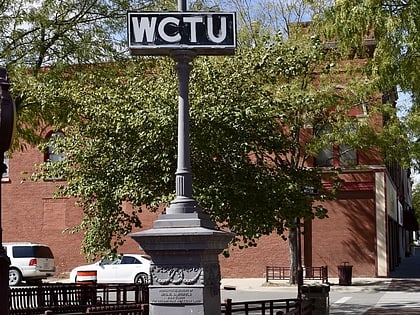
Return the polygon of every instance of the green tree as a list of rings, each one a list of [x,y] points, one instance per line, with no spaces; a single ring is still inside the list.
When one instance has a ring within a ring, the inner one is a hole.
[[[366,73],[377,78],[377,90],[386,92],[393,91],[398,88],[403,92],[409,93],[412,97],[410,107],[405,109],[405,113],[401,119],[403,131],[409,136],[410,142],[404,155],[410,158],[415,168],[419,169],[420,150],[418,141],[420,134],[419,109],[420,93],[420,31],[420,3],[416,1],[401,1],[397,0],[383,1],[368,1],[340,0],[319,16],[325,27],[327,38],[333,38],[341,49],[347,52],[351,49],[358,49],[359,53],[364,41],[368,39],[374,39],[376,44],[375,52],[366,68]]]
[[[295,231],[297,218],[326,218],[326,209],[313,201],[328,198],[330,193],[322,189],[320,169],[306,167],[306,162],[322,148],[333,143],[346,143],[356,148],[365,148],[372,142],[370,125],[347,116],[348,110],[360,101],[360,96],[336,88],[334,68],[319,38],[308,35],[304,38],[287,41],[281,37],[271,38],[261,46],[240,49],[235,57],[200,57],[195,60],[191,80],[191,149],[194,180],[194,195],[200,204],[222,228],[228,228],[237,234],[236,242],[240,246],[253,246],[259,237],[275,231],[281,235],[287,230]],[[84,250],[89,258],[109,254],[116,250],[133,225],[140,225],[140,205],[147,205],[151,210],[173,198],[175,165],[176,99],[177,87],[173,61],[166,58],[154,59],[142,58],[134,61],[69,71],[67,79],[59,82],[50,79],[48,71],[37,77],[37,90],[32,91],[34,99],[54,107],[64,103],[70,108],[62,121],[69,122],[63,129],[66,135],[54,146],[66,153],[67,158],[59,163],[50,163],[40,166],[46,173],[39,173],[40,177],[64,176],[69,181],[60,189],[59,194],[77,197],[85,213],[84,221],[74,231],[84,231]],[[321,193],[317,196],[307,196],[301,188],[305,186],[312,186]],[[123,212],[121,205],[125,200],[138,207],[131,213]],[[334,132],[327,134],[313,132],[321,129],[326,124],[334,125]],[[354,133],[348,133],[350,124],[359,124]],[[364,104],[374,110],[378,103],[370,101]],[[340,111],[330,112],[340,102]],[[357,82],[347,88],[351,92]],[[292,236],[292,253],[295,243]]]
[[[412,196],[412,205],[415,211],[415,214],[418,222],[420,222],[420,186],[418,183],[413,187]]]
[[[286,38],[266,30],[250,45],[242,45],[234,57],[199,57],[194,60],[194,69],[191,75],[191,157],[194,180],[194,195],[200,204],[222,228],[228,228],[237,234],[236,243],[240,246],[253,246],[259,237],[275,231],[281,235],[287,230],[296,231],[296,218],[325,218],[327,212],[318,202],[330,197],[330,192],[323,190],[321,169],[307,167],[308,163],[322,148],[335,144],[345,144],[354,149],[388,149],[394,152],[397,133],[388,127],[378,134],[368,122],[377,115],[387,114],[390,122],[396,116],[392,109],[371,96],[376,87],[377,77],[371,78],[354,67],[349,75],[337,66],[334,53],[330,54],[314,31],[308,28],[302,33],[297,29]],[[54,45],[43,46],[42,34],[55,34],[54,19],[65,15],[61,6],[50,12],[47,4],[22,13],[22,24],[29,23],[31,16],[51,27],[38,34],[28,41],[38,45],[27,46],[29,61],[7,54],[14,92],[20,106],[20,135],[28,141],[39,142],[33,135],[46,125],[63,130],[66,136],[55,139],[54,147],[60,152],[65,152],[67,158],[59,162],[39,165],[38,179],[60,177],[68,181],[57,190],[59,195],[76,197],[84,212],[84,220],[72,231],[84,233],[82,247],[88,258],[115,253],[133,226],[141,226],[141,205],[153,210],[173,199],[176,149],[177,82],[173,61],[168,58],[124,58],[123,50],[117,49],[118,37],[114,44],[102,47],[94,32],[90,36],[95,40],[90,46],[88,37],[74,45],[78,36],[90,34],[91,29],[84,24],[76,24],[64,33],[56,32],[63,38]],[[105,29],[118,35],[118,28],[106,28],[122,26],[122,3],[111,22],[104,20],[104,31],[97,34],[106,39]],[[349,109],[363,105],[367,110],[363,120],[348,116]],[[318,196],[305,195],[303,186],[310,186],[320,191]],[[122,202],[130,202],[134,207],[132,213],[123,211]],[[292,262],[296,259],[295,238],[291,236]],[[332,182],[339,170],[331,169]],[[99,59],[92,59],[96,50],[100,50]],[[74,11],[69,10],[67,15],[70,21]]]
[[[58,163],[45,163],[46,177],[63,176],[68,180],[60,192],[65,195],[78,197],[86,217],[78,229],[85,231],[84,246],[86,254],[90,257],[109,254],[110,247],[114,251],[133,225],[141,225],[137,210],[129,214],[122,211],[121,203],[127,200],[136,206],[147,205],[152,209],[173,198],[176,138],[176,83],[172,60],[163,59],[113,65],[86,70],[59,84],[48,79],[48,73],[38,77],[38,83],[42,88],[37,89],[36,99],[52,105],[65,102],[71,109],[66,120],[73,122],[63,129],[67,137],[55,141],[55,147],[66,152],[66,159]],[[325,215],[320,208],[311,209],[311,200],[302,194],[300,181],[320,188],[320,175],[311,169],[281,170],[276,160],[284,155],[291,140],[280,133],[277,118],[283,114],[268,90],[256,88],[265,75],[267,65],[256,66],[259,60],[263,64],[261,50],[247,50],[233,58],[199,58],[195,61],[191,85],[192,164],[195,195],[202,207],[212,215],[214,220],[238,234],[238,242],[246,246],[252,246],[257,238],[276,229],[281,233],[290,225],[288,218]],[[295,208],[288,204],[297,194],[303,195],[301,200],[294,200]]]
[[[68,0],[64,1],[50,0],[35,1],[31,0],[7,0],[0,3],[0,26],[2,31],[0,35],[0,62],[7,67],[8,73],[12,81],[12,85],[15,102],[18,108],[26,108],[19,112],[18,127],[18,135],[27,142],[34,143],[41,141],[35,131],[39,131],[46,123],[52,125],[60,122],[62,117],[66,115],[67,108],[61,105],[57,108],[53,108],[47,104],[40,104],[29,94],[25,94],[26,90],[19,90],[18,87],[26,83],[37,89],[37,77],[46,67],[57,76],[50,79],[60,81],[64,70],[68,65],[83,66],[128,58],[126,40],[126,11],[132,9],[154,9],[173,8],[174,6],[164,0],[152,3],[148,1],[128,1],[124,0],[106,1],[88,0],[76,1]]]

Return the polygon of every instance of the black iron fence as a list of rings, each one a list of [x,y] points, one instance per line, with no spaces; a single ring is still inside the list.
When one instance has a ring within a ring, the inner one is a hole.
[[[280,314],[289,315],[307,315],[311,314],[313,309],[312,305],[312,301],[304,300],[300,302],[296,299],[289,299],[267,300],[252,301],[242,302],[234,302],[230,299],[227,299],[222,305],[222,309],[221,314],[228,315],[236,314],[247,315],[257,314],[260,315],[276,315]]]
[[[53,312],[49,314],[62,314],[74,312],[86,312],[89,308],[96,307],[137,304],[137,305],[148,304],[148,287],[140,284],[103,284],[87,285],[65,284],[42,284],[42,285],[31,287],[11,287],[9,301],[9,315],[21,315],[42,314],[48,311]]]
[[[10,304],[9,315],[47,315],[64,314],[81,315],[85,314],[108,315],[149,315],[148,294],[148,285],[134,284],[101,284],[87,285],[65,284],[42,284],[34,287],[11,287],[9,300]],[[228,315],[236,314],[245,315],[257,314],[262,315],[276,315],[280,314],[289,315],[307,315],[312,313],[312,300],[303,300],[300,304],[298,299],[288,299],[257,301],[237,302],[228,299],[221,306],[221,314]]]
[[[135,304],[133,305],[127,305],[107,306],[91,307],[87,309],[86,314],[103,315],[148,315],[149,313],[149,309],[148,304]]]
[[[322,266],[320,267],[310,267],[312,268],[303,267],[303,271],[304,279],[313,280],[320,280],[324,283],[328,283],[328,266]],[[290,279],[290,274],[291,270],[290,267],[266,266],[266,281],[273,280],[285,280]]]
[[[147,304],[130,304],[128,305],[121,305],[105,306],[91,307],[87,308],[86,312],[79,312],[68,314],[66,315],[84,315],[88,314],[97,315],[148,315],[149,313]],[[50,310],[45,311],[43,315],[52,315],[57,314]]]

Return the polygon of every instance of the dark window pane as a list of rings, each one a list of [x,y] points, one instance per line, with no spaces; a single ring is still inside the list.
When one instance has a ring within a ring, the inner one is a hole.
[[[121,264],[141,264],[141,262],[134,257],[130,256],[123,256],[123,258]]]
[[[357,155],[355,150],[348,146],[344,145],[340,145],[339,148],[340,152],[340,156],[339,161],[340,161],[340,165],[353,165],[357,164]]]
[[[13,246],[13,256],[16,258],[27,258],[34,257],[34,253],[33,248],[32,246]]]
[[[331,166],[333,165],[333,161],[334,155],[333,157],[333,152],[332,148],[325,148],[318,151],[318,154],[316,158],[316,165],[319,166]]]
[[[53,254],[49,247],[39,246],[34,246],[34,257],[39,258],[54,258]]]

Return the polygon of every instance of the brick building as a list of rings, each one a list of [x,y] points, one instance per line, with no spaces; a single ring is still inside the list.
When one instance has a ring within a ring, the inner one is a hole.
[[[349,168],[343,172],[344,186],[337,199],[326,203],[329,218],[305,223],[305,229],[302,239],[302,261],[305,266],[328,266],[330,277],[337,277],[337,267],[346,261],[353,265],[353,277],[386,277],[410,251],[411,230],[418,228],[412,213],[410,195],[411,191],[410,174],[396,165],[385,165],[379,157],[355,152],[359,166],[357,170]],[[74,205],[74,200],[51,198],[57,182],[51,181],[42,181],[34,182],[29,179],[35,165],[44,161],[44,154],[35,148],[28,148],[24,151],[14,153],[12,158],[5,160],[9,171],[2,177],[2,224],[4,241],[30,241],[48,244],[52,249],[56,258],[57,273],[66,273],[76,266],[86,262],[80,251],[82,235],[68,233],[63,231],[79,223],[82,217],[82,211]],[[257,247],[245,249],[231,248],[230,258],[220,257],[222,277],[264,277],[266,265],[289,266],[289,253],[288,242],[275,234],[261,238]],[[158,214],[142,212],[143,229],[150,229]],[[126,244],[121,248],[121,252],[139,252],[138,244],[129,237]]]
[[[317,219],[305,223],[302,239],[302,263],[306,266],[329,266],[329,277],[336,277],[338,268],[343,262],[347,262],[353,266],[353,276],[358,277],[387,277],[398,265],[402,258],[410,253],[411,231],[419,229],[413,213],[411,201],[411,184],[410,173],[396,164],[386,165],[381,156],[373,151],[363,152],[350,150],[345,157],[353,162],[344,167],[341,176],[344,182],[343,187],[336,200],[325,202],[329,218],[321,220]],[[2,224],[4,241],[30,241],[48,244],[52,249],[56,258],[57,273],[66,273],[76,266],[86,262],[80,251],[82,235],[62,232],[76,225],[82,220],[82,211],[74,205],[74,199],[53,199],[52,194],[57,183],[52,181],[42,181],[34,182],[29,179],[35,165],[43,162],[46,156],[35,148],[28,147],[25,151],[14,153],[12,158],[6,160],[8,167],[8,173],[3,175],[2,184]],[[231,248],[229,257],[220,256],[222,277],[240,278],[265,277],[265,266],[289,266],[289,243],[276,234],[260,238],[258,246],[245,249]],[[330,166],[341,166],[341,162],[329,159],[329,155],[334,156],[334,150],[341,150],[341,146],[337,148],[327,148],[312,162],[328,171]],[[144,230],[150,229],[158,214],[145,212],[140,215]],[[129,237],[120,252],[139,252],[138,244]],[[373,123],[380,126],[384,123],[383,116]],[[374,47],[374,41],[368,41],[368,46],[372,53]],[[389,100],[389,95],[376,95],[384,101]],[[359,111],[352,115],[362,115]]]

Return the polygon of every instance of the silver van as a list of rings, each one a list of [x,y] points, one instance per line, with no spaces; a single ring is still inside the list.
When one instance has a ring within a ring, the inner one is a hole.
[[[14,286],[20,284],[23,280],[28,284],[32,284],[47,278],[55,273],[55,263],[53,254],[50,248],[46,245],[27,242],[12,242],[10,243],[3,243],[3,247],[5,248],[7,255],[10,258],[11,264],[9,268],[9,286]]]

